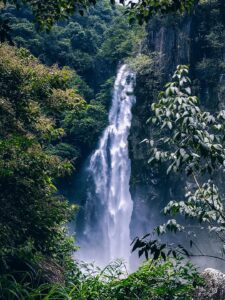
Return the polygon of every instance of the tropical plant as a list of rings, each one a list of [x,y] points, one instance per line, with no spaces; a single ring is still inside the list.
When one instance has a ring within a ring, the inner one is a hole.
[[[178,214],[197,222],[208,229],[210,233],[214,233],[213,237],[217,236],[222,243],[221,250],[223,254],[224,245],[225,217],[222,193],[222,187],[216,184],[223,171],[225,158],[224,131],[225,111],[220,111],[214,114],[202,110],[198,105],[198,101],[197,97],[192,95],[190,84],[191,80],[188,76],[188,67],[182,65],[177,67],[173,77],[173,81],[167,84],[165,91],[160,93],[159,101],[152,104],[152,109],[154,114],[148,121],[161,130],[154,135],[151,140],[145,140],[151,147],[149,163],[165,163],[167,166],[167,174],[172,172],[179,173],[186,177],[187,186],[184,199],[181,201],[174,200],[169,202],[164,209],[164,213],[174,216]],[[157,233],[161,234],[167,231],[183,231],[186,227],[177,223],[173,218],[165,224],[156,228]],[[148,245],[144,240],[141,245],[139,240],[139,245],[135,248],[143,248],[142,254],[153,249],[154,254],[155,244],[150,241]],[[190,255],[182,246],[181,248],[185,254]],[[201,253],[198,255],[208,255],[205,253]],[[213,256],[212,252],[207,254]]]

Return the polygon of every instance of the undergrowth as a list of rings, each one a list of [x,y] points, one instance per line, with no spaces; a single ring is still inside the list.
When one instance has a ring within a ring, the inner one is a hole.
[[[63,299],[78,300],[148,300],[191,300],[194,289],[201,284],[201,279],[195,267],[190,262],[186,263],[181,257],[174,260],[168,260],[164,262],[160,260],[154,262],[150,260],[142,264],[140,268],[135,272],[131,274],[127,273],[125,265],[122,261],[116,261],[109,265],[104,269],[100,269],[90,264],[82,264],[74,268],[73,276],[63,283],[57,284],[43,283],[34,289],[34,284],[35,278],[29,281],[27,275],[19,281],[12,276],[7,275],[0,277],[0,298],[6,300],[37,300],[41,299],[46,300],[59,300]]]

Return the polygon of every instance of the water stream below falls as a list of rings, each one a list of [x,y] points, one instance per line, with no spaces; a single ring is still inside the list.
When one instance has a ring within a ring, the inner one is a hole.
[[[87,185],[84,224],[83,232],[77,237],[81,247],[79,258],[85,261],[95,261],[98,265],[103,266],[118,258],[124,259],[129,265],[130,249],[130,225],[133,207],[133,203],[130,195],[129,186],[131,167],[128,150],[128,138],[131,125],[132,115],[131,109],[136,100],[134,95],[135,75],[126,65],[122,65],[118,71],[114,86],[112,101],[112,105],[109,114],[109,124],[102,134],[98,147],[92,155],[86,170],[87,174]]]

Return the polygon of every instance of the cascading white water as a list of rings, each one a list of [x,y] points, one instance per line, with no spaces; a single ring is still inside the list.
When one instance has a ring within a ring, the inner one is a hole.
[[[117,258],[122,258],[129,263],[130,251],[130,224],[133,207],[133,203],[130,195],[129,186],[131,167],[128,150],[128,136],[131,125],[132,115],[131,109],[135,101],[134,91],[135,81],[135,74],[129,69],[127,65],[123,65],[119,70],[117,76],[114,86],[114,91],[112,101],[112,105],[109,114],[109,124],[102,136],[98,148],[93,154],[90,159],[88,170],[88,194],[85,212],[85,229],[83,233],[83,242],[85,239],[87,243],[81,242],[80,258],[86,261],[94,261],[100,265],[104,265]]]

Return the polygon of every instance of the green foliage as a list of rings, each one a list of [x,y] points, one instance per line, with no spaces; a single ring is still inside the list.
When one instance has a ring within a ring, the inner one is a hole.
[[[49,33],[41,32],[36,32],[31,13],[28,9],[24,9],[18,12],[12,5],[3,10],[2,16],[10,21],[11,29],[11,36],[13,41],[17,46],[26,48],[30,50],[32,54],[39,58],[42,62],[48,65],[58,64],[60,67],[67,66],[77,71],[74,82],[78,87],[81,94],[89,101],[94,98],[96,92],[99,92],[99,88],[106,80],[114,75],[119,61],[133,54],[143,35],[143,28],[136,25],[129,25],[127,18],[123,14],[124,10],[121,6],[117,6],[113,9],[107,0],[98,4],[89,10],[88,14],[82,17],[76,15],[70,18],[67,22],[59,23],[53,27]]]
[[[210,174],[222,164],[225,158],[225,154],[223,146],[223,135],[222,130],[224,127],[223,123],[224,117],[224,113],[222,110],[218,115],[214,116],[208,112],[201,111],[197,104],[198,101],[196,97],[191,95],[190,80],[186,75],[188,72],[188,68],[184,66],[179,66],[173,77],[174,81],[166,85],[166,91],[160,94],[160,98],[157,103],[151,104],[155,115],[151,120],[155,125],[160,125],[162,132],[168,132],[167,136],[163,135],[159,142],[165,145],[169,145],[169,151],[160,151],[156,148],[153,149],[153,154],[152,159],[161,160],[166,160],[171,162],[168,168],[168,174],[171,170],[176,171],[184,168],[189,176],[194,172],[204,173],[208,172]]]
[[[50,0],[46,1],[40,0],[38,2],[33,0],[26,0],[22,2],[23,6],[25,4],[30,7],[34,15],[35,19],[37,23],[41,29],[46,28],[50,29],[56,21],[67,18],[69,16],[74,14],[74,12],[79,12],[82,16],[86,10],[92,5],[96,4],[96,1],[90,0],[87,1],[83,0],[79,0],[73,1],[75,0],[61,1],[62,0],[54,1]],[[21,2],[17,0],[12,1],[19,9],[21,6]],[[9,1],[6,0],[2,0],[5,4]]]
[[[152,66],[153,62],[153,58],[152,58],[148,55],[143,54],[139,54],[137,57],[133,58],[129,58],[127,61],[127,62],[134,71],[140,76],[144,75],[146,73],[147,75],[149,71]]]
[[[11,34],[11,29],[9,25],[9,20],[4,18],[5,17],[0,16],[0,43],[2,43],[6,41],[12,42],[11,39],[10,32]]]
[[[217,187],[210,180],[197,188],[196,192],[190,191],[185,194],[186,201],[175,203],[172,201],[165,207],[164,212],[167,214],[171,214],[175,215],[179,213],[187,218],[192,218],[196,219],[201,223],[203,222],[208,223],[208,228],[210,232],[214,232],[223,234],[225,229],[224,226],[224,222],[225,218],[223,201],[222,200]]]
[[[150,261],[143,264],[138,271],[132,274],[125,279],[115,285],[115,294],[119,295],[114,298],[108,298],[117,300],[121,299],[141,299],[145,300],[149,299],[162,300],[170,300],[174,299],[187,300],[192,299],[192,294],[195,287],[201,283],[201,280],[195,268],[189,263],[185,263],[180,259],[178,257],[176,261],[168,260],[164,263],[159,260],[155,264]]]
[[[74,0],[63,1],[59,0],[55,1],[51,0],[46,1],[42,0],[37,1],[31,0],[24,0],[22,3],[30,7],[32,11],[36,21],[38,25],[41,29],[45,28],[50,29],[56,21],[60,20],[67,18],[72,15],[76,12],[83,16],[90,6],[95,5],[100,1],[94,0],[78,0],[74,1]],[[128,13],[131,21],[135,18],[141,23],[148,20],[148,19],[156,14],[162,14],[172,12],[183,12],[190,9],[194,5],[194,0],[164,0],[159,2],[154,0],[140,1],[129,1],[128,3],[124,0],[119,0],[119,3],[126,5],[127,9],[127,15]],[[17,0],[12,1],[18,8],[21,6],[21,2]],[[116,0],[109,0],[109,3],[115,4]],[[10,1],[6,0],[2,0],[5,4]]]
[[[171,0],[173,1],[167,0],[158,1],[152,0],[147,0],[145,1],[130,1],[128,6],[129,8],[127,12],[129,15],[131,21],[137,19],[140,24],[142,24],[147,21],[152,17],[156,15],[162,15],[175,12],[183,13],[187,11],[190,11],[194,4],[198,2],[199,1],[189,0]]]
[[[115,10],[109,5],[100,4],[85,17],[74,17],[67,23],[61,23],[54,27],[49,34],[36,32],[32,22],[32,17],[28,9],[23,9],[18,12],[11,6],[4,10],[4,17],[9,18],[12,25],[12,35],[14,42],[21,48],[14,48],[1,43],[0,52],[0,132],[1,136],[0,149],[0,180],[2,216],[0,235],[0,269],[1,275],[8,274],[13,275],[17,281],[18,271],[25,272],[31,269],[40,272],[40,281],[49,282],[59,281],[58,277],[62,277],[60,283],[71,275],[73,267],[71,254],[75,249],[73,239],[67,235],[66,224],[71,218],[74,210],[60,194],[56,185],[57,179],[69,175],[90,152],[107,122],[106,106],[108,108],[111,97],[110,92],[112,80],[105,82],[115,71],[118,61],[131,54],[138,39],[137,30],[130,26],[126,21],[118,18],[122,12],[121,7]],[[18,283],[22,286],[33,283],[26,278],[24,282],[20,277]],[[115,47],[117,57],[106,56],[110,53],[110,47]],[[48,263],[52,261],[51,272],[59,274],[54,277],[49,276]],[[39,57],[42,62],[53,67],[47,67],[42,64],[26,49],[30,49],[34,55]],[[34,279],[34,284],[29,288],[33,289],[39,283],[39,279]],[[114,35],[111,42],[111,35],[114,31],[113,27],[119,36]],[[92,100],[97,92],[97,101]],[[102,90],[97,87],[103,83]],[[71,71],[68,66],[78,71]],[[54,65],[57,62],[61,69]],[[88,103],[81,97],[87,98]]]
[[[101,58],[102,56],[107,57],[107,62],[110,66],[115,67],[119,61],[120,61],[124,58],[128,57],[132,54],[135,45],[139,45],[140,41],[143,37],[143,32],[140,27],[135,26],[131,27],[127,22],[127,19],[121,19],[121,16],[117,16],[119,17],[114,18],[114,22],[112,26],[107,30],[105,34],[105,38],[102,44],[99,55]]]
[[[52,96],[49,96],[49,106],[50,115],[57,119],[59,127],[63,129],[61,132],[61,138],[62,146],[56,145],[49,147],[53,154],[58,154],[61,152],[64,158],[72,159],[77,169],[82,160],[89,154],[97,140],[107,121],[106,111],[110,105],[111,97],[112,79],[108,79],[114,75],[119,61],[134,53],[135,48],[143,34],[143,28],[129,25],[126,18],[122,18],[123,8],[117,6],[114,10],[106,0],[102,3],[97,4],[95,8],[90,9],[89,14],[82,17],[78,16],[71,17],[68,22],[56,24],[48,34],[37,32],[32,22],[30,10],[24,9],[18,12],[11,6],[4,10],[5,17],[11,19],[12,39],[16,45],[28,49],[44,63],[48,65],[58,64],[61,68],[65,66],[63,70],[64,74],[69,73],[69,79],[67,82],[67,91],[62,92],[60,85],[52,90]],[[45,139],[53,138],[58,132],[50,128],[50,124],[43,126],[46,120],[41,118],[42,128],[46,128]],[[73,102],[74,97],[77,97],[77,91],[88,101],[88,105],[85,101],[77,101],[76,106]],[[66,112],[63,106],[70,104]],[[76,71],[68,71],[68,66]],[[43,90],[43,95],[45,95],[47,90]],[[61,149],[66,147],[66,152]],[[111,51],[112,47],[116,51]],[[96,102],[92,100],[96,98]]]
[[[111,103],[112,94],[114,82],[115,82],[115,77],[112,77],[109,79],[102,85],[101,86],[100,92],[96,94],[96,101],[97,101],[103,105],[109,110]]]
[[[50,68],[41,64],[24,48],[17,49],[6,44],[2,44],[0,48],[0,152],[0,239],[0,275],[8,273],[13,274],[31,269],[46,273],[50,272],[44,268],[52,261],[52,268],[64,277],[73,265],[71,254],[75,251],[74,240],[67,233],[66,225],[74,214],[75,206],[71,206],[57,190],[56,179],[71,173],[77,157],[82,155],[81,150],[94,142],[102,128],[106,115],[105,109],[101,105],[94,102],[88,104],[77,92],[77,87],[73,86],[75,74],[68,69]],[[99,118],[95,121],[96,114]]]
[[[93,101],[87,105],[82,105],[66,113],[62,125],[69,133],[69,139],[76,143],[82,140],[83,147],[87,149],[91,150],[99,135],[105,127],[107,123],[107,115],[104,106],[97,102]]]
[[[84,300],[88,299],[93,300],[136,300],[140,299],[145,300],[191,300],[195,287],[201,285],[202,281],[194,267],[189,263],[184,263],[180,258],[176,261],[168,260],[163,263],[160,260],[154,264],[150,261],[146,262],[134,273],[128,276],[122,263],[118,261],[108,266],[104,269],[96,269],[89,265],[82,266],[82,272],[78,269],[75,271],[73,280],[65,285],[56,285],[42,284],[36,290],[30,286],[25,286],[16,281],[13,277],[9,278],[4,277],[0,282],[0,295],[4,295],[4,299],[10,300],[19,299],[52,299],[59,299]],[[4,280],[9,284],[6,287]]]
[[[224,135],[224,110],[214,114],[201,110],[199,106],[197,97],[193,96],[190,87],[191,82],[188,76],[188,66],[178,66],[172,81],[166,85],[165,92],[160,93],[159,101],[152,104],[152,108],[154,115],[150,120],[155,126],[159,126],[160,130],[160,137],[156,136],[151,140],[146,140],[151,146],[151,157],[148,163],[159,162],[164,162],[168,164],[167,173],[174,172],[184,173],[191,178],[192,184],[187,190],[184,201],[172,201],[165,207],[164,212],[173,216],[180,214],[187,218],[193,219],[204,224],[210,232],[216,233],[219,239],[223,243],[225,218],[223,202],[220,189],[216,185],[215,180],[217,172],[224,169],[225,154]],[[168,226],[168,223],[158,228],[158,233],[163,233],[167,230],[172,231],[182,230],[185,229],[173,220],[173,227]]]

